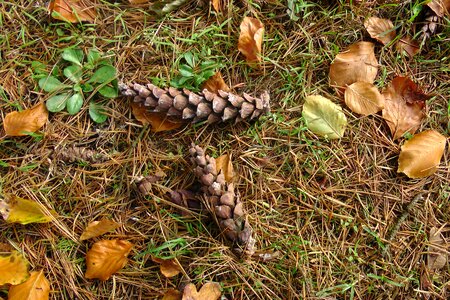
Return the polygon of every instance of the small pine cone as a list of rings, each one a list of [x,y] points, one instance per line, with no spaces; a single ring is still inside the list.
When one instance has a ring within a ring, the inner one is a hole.
[[[59,149],[55,149],[55,152],[53,154],[53,158],[56,159],[61,160],[68,163],[73,163],[77,161],[83,161],[91,163],[97,163],[104,162],[108,158],[103,154],[98,152],[84,147],[70,146],[72,147],[66,147]]]
[[[201,190],[204,194],[207,203],[204,203],[215,216],[224,235],[229,239],[243,247],[246,254],[251,256],[255,251],[255,240],[253,237],[253,232],[250,226],[246,220],[246,213],[242,203],[236,194],[233,183],[227,183],[224,174],[221,173],[217,174],[216,167],[216,163],[215,159],[206,155],[204,150],[193,143],[189,151],[191,155],[191,161],[194,166],[195,173],[202,186]]]
[[[216,94],[210,92],[206,89],[199,93],[195,93],[185,89],[176,89],[172,87],[162,89],[152,84],[143,85],[136,83],[132,83],[128,84],[120,83],[119,88],[123,96],[133,97],[134,102],[141,103],[148,108],[149,112],[163,112],[170,116],[179,116],[185,120],[191,120],[195,122],[205,121],[209,124],[234,120],[236,122],[244,120],[252,120],[266,113],[270,110],[270,97],[267,91],[260,95],[260,97],[254,97],[244,93],[242,97],[228,92],[220,91]]]
[[[147,176],[142,178],[138,180],[138,188],[141,194],[144,196],[151,194],[151,192],[153,184],[161,180],[165,175],[163,172],[159,171],[155,173],[157,174]]]
[[[423,21],[419,22],[415,25],[417,31],[417,27],[420,30],[419,35],[419,40],[421,40],[423,44],[424,43],[434,35],[436,34],[440,26],[441,21],[441,17],[438,16],[435,11],[430,8],[431,7],[425,6],[423,12],[424,10],[423,17]]]

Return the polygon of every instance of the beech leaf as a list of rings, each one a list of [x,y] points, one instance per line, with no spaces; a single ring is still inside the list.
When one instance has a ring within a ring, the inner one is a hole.
[[[370,42],[359,42],[352,45],[346,50],[337,55],[330,67],[330,84],[339,87],[346,87],[346,86],[359,81],[373,83],[377,74],[378,66],[377,60],[374,53],[374,44]]]
[[[433,130],[428,130],[415,135],[409,140],[405,142],[401,149],[399,160],[398,173],[402,172],[410,178],[422,178],[431,175],[436,172],[436,171],[444,152],[446,143],[446,138],[439,133]]]
[[[440,17],[442,17],[445,15],[450,15],[450,0],[432,0],[426,4]]]
[[[264,26],[260,20],[250,17],[244,17],[244,18],[240,25],[240,34],[238,42],[238,50],[245,56],[248,63],[253,66],[257,62],[262,61],[260,56],[262,49],[262,43],[264,32]]]
[[[413,40],[410,36],[406,36],[402,38],[397,41],[396,45],[396,49],[402,53],[406,53],[409,57],[413,57],[414,56],[420,51],[420,47],[417,41]]]
[[[385,45],[390,43],[391,41],[395,39],[396,35],[395,29],[393,23],[389,20],[376,17],[369,17],[364,24],[365,27],[371,37],[378,40]]]
[[[42,270],[38,272],[33,271],[28,279],[24,282],[18,285],[11,286],[8,293],[8,300],[45,300],[49,299],[50,290],[50,286],[49,282],[46,278]]]
[[[352,111],[365,116],[370,115],[376,113],[384,108],[384,98],[378,90],[377,87],[370,83],[366,82],[355,82],[347,87],[344,95],[346,104]]]
[[[60,20],[67,21],[72,23],[76,23],[84,21],[93,23],[96,17],[96,12],[94,7],[87,7],[82,0],[53,0],[49,2],[48,9],[51,14],[53,18]]]
[[[31,132],[35,132],[45,125],[48,119],[48,112],[44,103],[40,103],[35,106],[29,109],[24,110],[19,112],[17,111],[9,113],[6,116],[3,124],[6,134],[10,136],[22,136],[26,135]]]
[[[29,277],[29,263],[26,259],[19,251],[13,251],[8,254],[0,254],[0,286],[6,284],[18,285],[26,281]]]
[[[34,201],[29,200],[14,196],[8,199],[8,201],[0,200],[0,213],[7,223],[19,223],[25,225],[31,223],[47,223],[53,220],[56,213],[54,210],[48,210],[49,214],[47,214],[42,206],[38,203]]]
[[[306,122],[308,129],[319,135],[329,139],[334,139],[341,138],[343,135],[347,124],[347,120],[343,112],[341,107],[335,104],[331,100],[319,95],[314,95],[306,97],[303,107],[302,115]]]
[[[164,295],[162,299],[163,300],[181,300],[182,298],[182,293],[180,291],[173,289],[168,289]]]
[[[222,76],[221,72],[217,72],[202,84],[202,90],[206,89],[211,92],[217,94],[219,90],[225,91],[226,92],[230,91],[230,89],[222,77]]]
[[[114,221],[106,219],[103,219],[99,221],[94,221],[88,224],[84,231],[80,237],[80,241],[86,240],[92,238],[97,237],[111,231],[113,231],[119,227],[120,227],[120,225]]]
[[[156,132],[167,131],[179,128],[184,124],[182,121],[173,119],[168,117],[163,113],[153,112],[149,112],[145,106],[140,103],[131,102],[132,113],[136,119],[145,125],[150,123],[152,132]]]
[[[160,270],[163,275],[167,278],[173,277],[179,274],[182,270],[178,263],[173,259],[162,259],[155,257],[152,256],[152,260],[155,262],[160,264]]]
[[[427,265],[428,270],[432,271],[441,269],[447,264],[448,256],[445,251],[441,250],[444,245],[444,240],[440,230],[435,227],[431,227],[429,235],[429,239],[430,245],[428,246]]]
[[[218,283],[213,282],[209,282],[209,283],[204,284],[200,290],[198,292],[194,284],[191,283],[187,285],[186,286],[183,292],[183,295],[182,300],[215,300],[219,299],[221,295],[221,291],[220,286]]]
[[[234,173],[232,161],[231,156],[232,158],[232,154],[225,154],[215,159],[216,163],[216,170],[218,174],[220,171],[224,174],[226,182],[231,183],[232,183],[234,177]]]
[[[103,281],[107,280],[115,273],[124,267],[128,261],[127,257],[133,246],[133,244],[125,240],[117,240],[103,240],[95,243],[86,255],[86,261],[87,269],[85,275],[86,279],[99,279]]]

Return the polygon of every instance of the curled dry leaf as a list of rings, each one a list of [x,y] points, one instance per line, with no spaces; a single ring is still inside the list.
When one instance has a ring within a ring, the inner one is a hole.
[[[88,225],[80,237],[80,241],[86,240],[92,238],[97,237],[111,231],[113,231],[119,227],[120,227],[120,225],[114,221],[106,219],[103,219],[99,221],[94,221],[88,224]]]
[[[152,128],[151,127],[152,132],[156,132],[167,131],[179,128],[184,124],[182,121],[175,120],[170,118],[164,113],[153,112],[149,112],[147,108],[141,103],[131,102],[132,112],[135,118],[143,124],[150,124]]]
[[[222,77],[222,75],[220,71],[214,74],[214,75],[204,82],[202,86],[202,90],[205,89],[209,91],[217,94],[219,90],[225,91],[226,92],[230,91],[230,89]]]
[[[128,261],[127,257],[133,246],[133,244],[125,240],[117,240],[103,240],[95,243],[86,255],[86,261],[87,269],[85,275],[86,279],[93,279],[97,278],[104,281],[109,279],[111,275],[115,273],[124,267]]]
[[[345,100],[346,105],[354,112],[367,116],[376,113],[384,108],[384,98],[378,90],[377,87],[370,83],[366,82],[355,82],[347,87],[344,94]]]
[[[385,105],[381,116],[386,120],[394,139],[400,138],[404,133],[408,132],[412,134],[418,129],[425,115],[425,111],[426,101],[429,97],[419,90],[416,84],[408,78],[404,77],[395,77],[386,90],[382,93],[385,99]]]
[[[402,172],[410,178],[420,178],[432,175],[436,171],[445,150],[446,138],[439,133],[433,130],[428,130],[415,135],[414,137],[404,143],[404,144],[401,148],[399,159],[398,173]]]
[[[182,300],[216,300],[220,298],[221,294],[220,286],[219,284],[214,282],[209,282],[211,283],[206,283],[198,292],[194,284],[188,284],[185,288],[183,294]]]
[[[0,213],[7,223],[13,223],[27,224],[32,223],[46,223],[52,221],[57,213],[53,210],[46,211],[40,204],[34,201],[29,200],[14,196],[13,196],[6,200],[0,200]]]
[[[390,20],[374,17],[370,17],[365,21],[364,25],[371,37],[378,40],[385,45],[390,43],[391,41],[395,39],[396,35],[395,29],[393,24]]]
[[[173,259],[161,259],[156,257],[152,257],[153,261],[160,264],[160,270],[163,275],[167,278],[173,277],[179,274],[182,270],[178,263]]]
[[[374,44],[369,42],[359,42],[352,45],[346,50],[338,54],[330,67],[330,84],[339,87],[346,87],[346,86],[359,81],[373,83],[377,74],[378,66],[377,60],[374,53]]]
[[[450,15],[450,0],[432,0],[427,4],[439,17],[443,17],[445,15]]]
[[[28,134],[26,133],[34,132],[40,129],[47,122],[48,118],[48,112],[44,103],[40,103],[32,108],[24,110],[19,112],[15,111],[7,114],[4,120],[4,128],[7,135],[12,136],[23,136]]]
[[[335,104],[330,100],[322,96],[316,95],[306,97],[303,107],[302,115],[306,122],[308,129],[317,134],[326,138],[333,139],[341,138],[343,135],[347,124],[347,120],[343,112],[341,107]]]
[[[30,276],[29,271],[29,263],[26,259],[19,251],[13,251],[8,254],[0,254],[0,286],[4,284],[8,284],[17,285],[22,283],[26,281]]]
[[[414,40],[409,36],[406,36],[402,38],[396,43],[396,49],[401,52],[403,53],[403,52],[410,57],[412,57],[419,53],[420,49],[418,42]]]
[[[96,15],[96,10],[92,5],[88,6],[84,0],[54,0],[49,3],[48,9],[51,14],[53,18],[60,20],[67,21],[72,23],[76,23],[84,21],[90,22],[94,22]]]
[[[182,298],[182,293],[180,291],[173,289],[168,289],[164,295],[162,299],[163,300],[181,300]]]
[[[45,300],[49,299],[50,289],[50,285],[43,272],[43,270],[39,271],[40,272],[33,271],[27,281],[24,282],[18,285],[11,286],[9,290],[8,297],[9,300]]]
[[[260,56],[262,49],[262,43],[264,31],[264,25],[257,19],[250,17],[245,17],[240,25],[240,34],[238,42],[238,50],[246,57],[246,61],[252,65],[256,62],[258,62],[261,60]]]
[[[442,246],[444,246],[444,240],[440,230],[435,227],[430,228],[429,240],[430,244],[428,248],[427,266],[428,270],[432,271],[441,269],[447,264],[448,256],[445,251],[442,250]]]
[[[233,182],[234,175],[234,171],[232,161],[232,154],[225,154],[215,159],[216,163],[216,170],[218,174],[221,170],[223,174],[224,174],[226,182],[231,183]]]

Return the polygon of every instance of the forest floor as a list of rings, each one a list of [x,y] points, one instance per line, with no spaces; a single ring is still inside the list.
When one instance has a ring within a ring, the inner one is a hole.
[[[419,20],[420,1],[335,1],[293,1],[298,19],[288,15],[285,1],[226,1],[222,12],[216,14],[210,4],[192,1],[161,17],[150,11],[147,4],[132,5],[126,2],[93,1],[98,15],[94,23],[73,24],[52,19],[43,1],[0,1],[0,121],[9,112],[30,107],[47,99],[37,84],[31,65],[35,61],[43,63],[49,72],[57,64],[64,49],[76,46],[87,51],[93,47],[112,54],[119,80],[125,82],[153,82],[166,87],[177,74],[183,54],[190,51],[200,60],[214,61],[229,86],[237,93],[270,91],[272,111],[255,121],[214,125],[190,124],[174,130],[155,133],[134,118],[127,98],[120,97],[106,102],[108,118],[102,125],[89,119],[87,104],[78,114],[51,113],[49,120],[39,133],[23,137],[10,137],[0,132],[0,196],[12,195],[34,200],[56,211],[58,218],[52,223],[23,225],[0,222],[0,242],[8,244],[24,253],[33,269],[43,269],[51,285],[51,299],[161,299],[169,288],[180,290],[188,283],[201,284],[212,281],[221,284],[223,299],[449,299],[450,275],[448,262],[440,271],[427,269],[431,228],[443,228],[443,238],[449,240],[450,204],[450,158],[448,146],[436,174],[420,179],[410,179],[397,171],[397,161],[404,138],[393,140],[388,127],[380,115],[362,117],[350,111],[329,83],[329,68],[336,54],[357,41],[373,41],[379,66],[376,84],[381,91],[396,76],[408,76],[430,96],[426,117],[418,131],[433,129],[448,137],[450,133],[449,118],[450,76],[450,26],[448,19],[442,19],[439,30],[420,46],[420,53],[411,58],[372,40],[363,26],[367,16],[392,19],[399,35],[407,33],[414,35],[413,24]],[[258,253],[276,253],[270,261],[238,256],[211,219],[198,215],[183,217],[165,195],[170,189],[188,189],[195,181],[188,148],[194,142],[203,147],[213,157],[230,152],[236,174],[234,180],[255,235]],[[305,96],[318,93],[342,105],[349,124],[342,139],[334,140],[320,138],[307,129],[301,113]],[[105,239],[125,239],[134,244],[127,265],[106,282],[84,278],[86,253],[95,241]],[[260,68],[250,68],[237,49],[239,26],[244,16],[254,16],[264,24],[265,28]],[[87,241],[78,239],[88,222],[109,217],[122,225],[115,232]],[[183,271],[175,277],[165,278],[150,257],[162,245],[164,254],[176,257]],[[94,151],[108,159],[98,162],[64,161],[59,154],[74,146]],[[166,175],[153,187],[151,195],[142,196],[137,187],[138,178],[162,171]],[[0,289],[0,298],[7,298],[7,289]]]

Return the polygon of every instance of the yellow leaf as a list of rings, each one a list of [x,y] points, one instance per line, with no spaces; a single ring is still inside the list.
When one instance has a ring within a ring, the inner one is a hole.
[[[179,274],[182,270],[181,268],[175,260],[176,259],[162,259],[155,257],[152,256],[152,260],[155,262],[160,264],[160,270],[163,275],[167,278],[173,277]]]
[[[439,133],[433,130],[427,130],[416,135],[412,138],[404,143],[401,149],[399,160],[398,172],[402,172],[410,178],[420,178],[432,175],[436,171],[444,152],[446,143],[446,138]]]
[[[344,94],[345,100],[346,105],[354,112],[367,116],[376,113],[384,108],[384,98],[378,90],[373,84],[366,82],[355,82],[347,87]]]
[[[40,103],[33,107],[34,108],[24,110],[19,112],[18,111],[12,112],[7,114],[4,120],[4,128],[7,135],[12,136],[22,136],[27,135],[28,132],[34,132],[38,130],[43,126],[44,126],[48,119],[48,112],[46,108],[44,103]]]
[[[17,285],[22,283],[26,281],[29,277],[29,263],[21,253],[17,251],[14,251],[6,255],[0,253],[0,286],[4,284],[8,284]]]
[[[264,25],[257,19],[250,17],[245,17],[240,25],[240,34],[238,42],[238,50],[246,57],[246,61],[253,66],[253,63],[261,61],[260,55],[262,50],[262,43],[264,31]]]
[[[12,196],[8,201],[0,200],[0,212],[7,223],[13,223],[27,224],[32,223],[46,223],[51,221],[54,219],[53,215],[56,215],[56,211],[50,209],[48,214],[39,203],[29,200],[14,196]]]
[[[330,67],[330,84],[334,86],[346,88],[346,86],[359,81],[373,83],[377,74],[378,64],[374,52],[374,44],[370,42],[359,42],[352,45],[346,50],[338,54]]]
[[[450,0],[432,0],[427,3],[427,4],[439,17],[443,17],[445,15],[450,15]]]
[[[167,131],[175,129],[181,127],[184,123],[183,121],[177,120],[167,117],[167,115],[163,113],[155,112],[149,112],[147,108],[141,103],[131,102],[131,106],[134,117],[144,125],[149,124],[152,126],[151,131],[157,133],[155,132]]]
[[[395,29],[393,23],[387,19],[383,19],[375,17],[369,17],[364,24],[365,27],[371,37],[378,40],[385,45],[390,43],[391,41],[395,39],[396,35]]]
[[[94,6],[89,6],[82,0],[54,0],[49,3],[48,9],[51,14],[53,18],[60,20],[67,21],[72,23],[76,23],[84,21],[90,22],[94,22],[96,16],[96,12]]]
[[[113,231],[119,227],[121,226],[117,223],[111,220],[104,219],[99,221],[94,221],[88,224],[88,225],[82,234],[80,238],[80,241],[86,240],[92,238],[102,235],[108,232]]]
[[[182,300],[215,300],[219,299],[221,295],[220,286],[218,283],[210,282],[211,283],[206,283],[198,292],[194,284],[188,284],[185,288],[183,294]]]
[[[23,282],[22,284],[11,286],[9,290],[8,296],[8,300],[45,300],[49,299],[50,287],[49,281],[45,277],[45,276],[42,270],[38,272],[33,271],[27,281]]]
[[[225,179],[228,183],[232,183],[234,177],[234,173],[232,161],[231,159],[232,155],[230,154],[225,154],[215,159],[216,161],[216,170],[218,174],[221,170],[225,177]]]
[[[168,289],[164,295],[162,299],[163,300],[181,300],[182,298],[182,293],[180,291],[173,289]]]
[[[230,89],[226,83],[225,83],[223,78],[221,72],[217,72],[217,73],[204,82],[202,86],[202,90],[205,89],[209,91],[217,94],[219,90],[225,91],[226,92],[230,91]]]
[[[86,279],[93,279],[97,278],[104,281],[109,279],[112,274],[113,274],[125,266],[128,260],[127,257],[133,246],[133,244],[125,240],[119,240],[103,240],[95,243],[86,255],[86,261],[87,269],[85,275]]]

